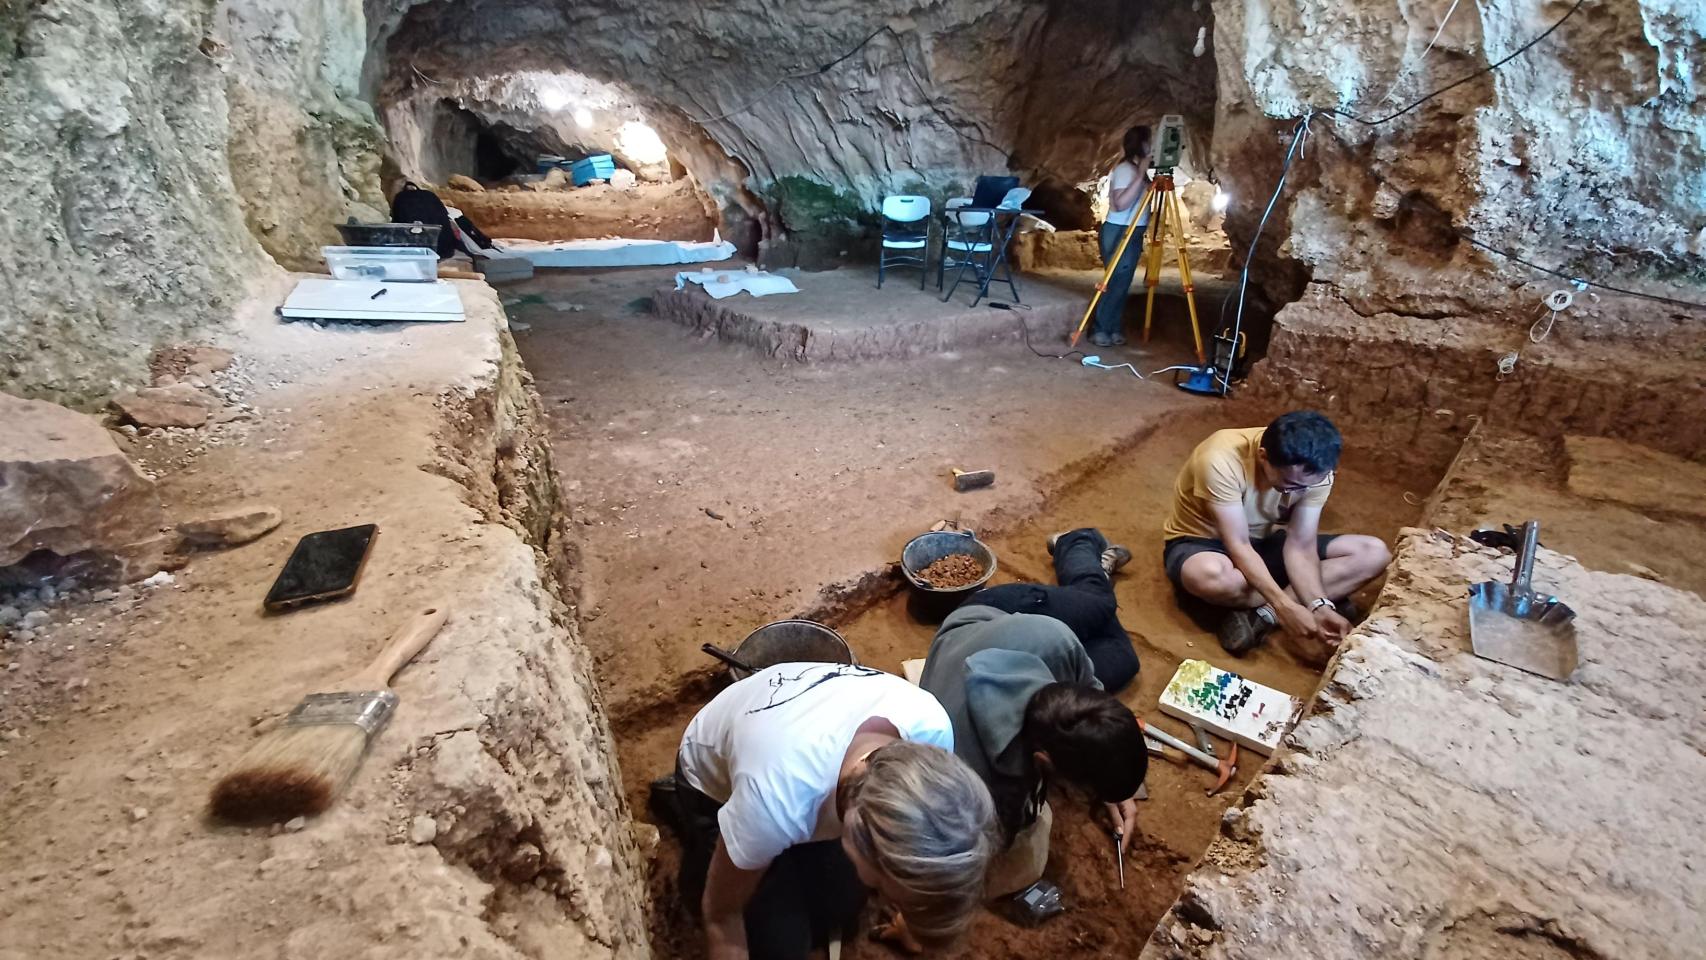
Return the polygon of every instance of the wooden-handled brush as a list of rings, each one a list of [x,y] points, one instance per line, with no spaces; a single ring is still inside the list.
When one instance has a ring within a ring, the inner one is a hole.
[[[399,700],[388,687],[391,676],[415,657],[447,621],[448,611],[442,603],[418,612],[401,627],[366,668],[325,692],[307,695],[275,729],[262,736],[214,786],[209,805],[214,816],[233,821],[277,821],[324,812],[357,767],[370,739],[384,727]]]

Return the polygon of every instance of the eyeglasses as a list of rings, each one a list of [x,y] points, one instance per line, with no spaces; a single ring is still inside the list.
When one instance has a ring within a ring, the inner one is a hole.
[[[1312,489],[1328,486],[1334,482],[1336,472],[1331,471],[1319,481],[1308,484],[1278,484],[1273,488],[1284,495],[1299,493]]]

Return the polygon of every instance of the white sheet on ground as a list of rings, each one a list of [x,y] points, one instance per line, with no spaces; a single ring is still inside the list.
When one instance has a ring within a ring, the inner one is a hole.
[[[300,280],[281,307],[281,315],[287,319],[334,319],[339,320],[460,322],[464,320],[464,310],[456,285],[445,281],[417,282],[345,281],[317,277]]]
[[[788,278],[756,270],[740,271],[724,269],[695,272],[677,272],[675,289],[683,289],[687,282],[700,284],[713,299],[723,299],[745,291],[756,297],[761,297],[776,294],[800,292],[797,286]]]
[[[633,239],[590,239],[550,242],[500,238],[497,243],[506,251],[525,257],[536,267],[573,268],[662,265],[722,261],[735,255],[736,247],[718,236],[712,241],[704,242]]]

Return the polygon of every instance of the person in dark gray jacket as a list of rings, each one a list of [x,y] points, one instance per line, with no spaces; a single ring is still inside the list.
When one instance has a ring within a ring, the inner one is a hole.
[[[1093,664],[1072,629],[1055,617],[1004,611],[973,600],[945,619],[928,652],[919,685],[942,701],[954,730],[954,751],[989,787],[1007,842],[1035,822],[1050,776],[1082,787],[1107,806],[1115,828],[1128,835],[1135,829],[1135,796],[1145,777],[1148,760],[1143,737],[1132,712],[1098,683]]]

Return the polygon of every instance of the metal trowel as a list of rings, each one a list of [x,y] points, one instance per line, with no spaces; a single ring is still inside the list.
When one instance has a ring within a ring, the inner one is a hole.
[[[1480,657],[1559,681],[1568,681],[1579,662],[1574,622],[1575,612],[1557,597],[1536,593],[1532,588],[1532,570],[1538,546],[1539,521],[1529,520],[1524,524],[1512,582],[1484,581],[1470,587],[1469,620],[1473,652]]]

